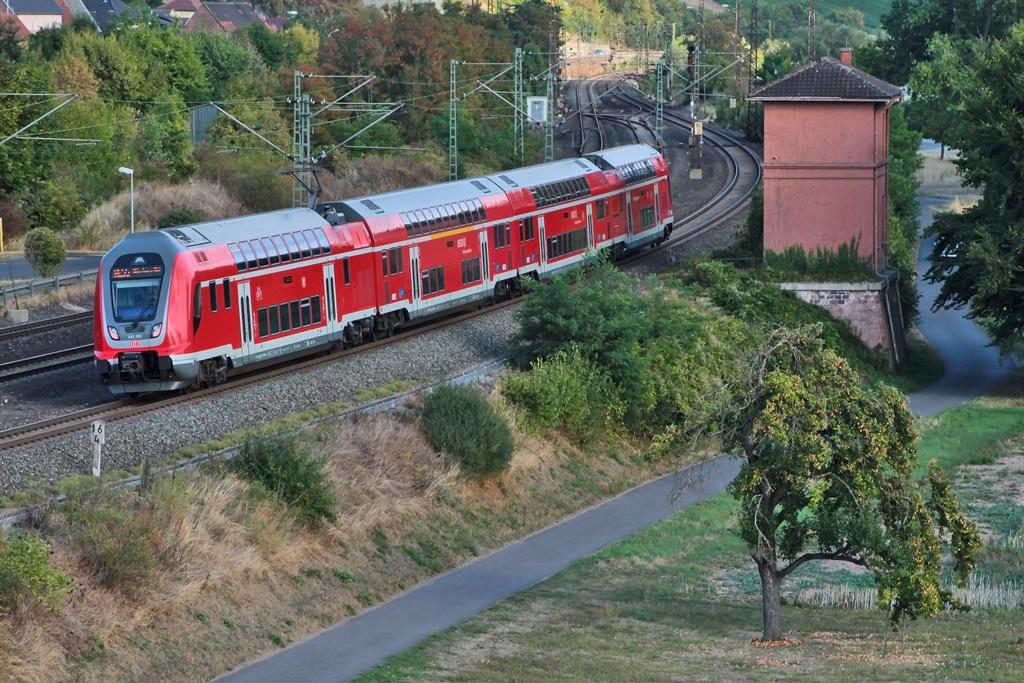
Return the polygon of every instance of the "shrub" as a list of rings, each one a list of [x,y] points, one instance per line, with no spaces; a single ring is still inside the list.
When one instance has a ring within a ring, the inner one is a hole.
[[[162,215],[157,221],[157,228],[166,228],[190,224],[199,223],[207,220],[207,217],[201,212],[189,207],[177,207]]]
[[[60,513],[68,535],[101,585],[131,593],[151,580],[159,562],[158,554],[151,541],[157,522],[148,509],[144,509],[143,500],[136,491],[109,489],[93,482],[85,482],[68,492]]]
[[[23,605],[32,604],[51,611],[59,611],[66,601],[74,583],[69,577],[49,564],[50,546],[43,540],[15,531],[6,540],[0,539],[0,609],[11,612]]]
[[[248,481],[257,483],[293,510],[301,522],[310,528],[319,528],[325,520],[331,522],[336,520],[337,495],[325,468],[328,456],[316,457],[292,434],[279,434],[270,436],[247,439],[238,456],[232,460],[231,469]]]
[[[480,393],[471,387],[442,385],[425,398],[421,412],[421,427],[426,438],[432,447],[453,457],[467,473],[481,475],[498,473],[505,469],[511,461],[514,448],[514,440],[509,426]]]
[[[559,351],[550,359],[534,361],[529,371],[507,376],[502,383],[502,393],[509,401],[527,410],[530,420],[536,427],[564,429],[571,440],[580,445],[586,444],[608,424],[615,425],[620,421],[624,412],[616,390],[609,377],[582,355],[574,346],[569,352]]]
[[[50,229],[41,227],[30,231],[26,237],[24,247],[25,258],[41,277],[53,277],[59,274],[66,257],[64,245],[58,236]]]

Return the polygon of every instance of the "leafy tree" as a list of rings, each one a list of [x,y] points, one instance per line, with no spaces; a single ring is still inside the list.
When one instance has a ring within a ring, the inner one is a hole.
[[[1024,114],[1021,107],[1019,77],[1024,71],[1024,24],[1017,24],[1005,39],[979,47],[975,61],[965,74],[969,80],[958,92],[962,93],[963,124],[951,128],[947,143],[960,152],[954,162],[966,185],[984,189],[981,201],[963,212],[940,214],[933,223],[929,231],[935,238],[930,267],[925,276],[930,281],[943,283],[934,307],[958,308],[969,307],[969,317],[985,321],[996,345],[1005,351],[1024,338],[1024,213]]]
[[[197,223],[207,220],[207,217],[201,212],[186,206],[175,208],[163,215],[157,221],[157,228],[166,228]]]
[[[254,68],[255,54],[250,47],[242,44],[221,33],[208,33],[204,31],[194,31],[186,34],[185,39],[193,48],[203,65],[208,81],[209,90],[202,99],[222,100],[224,92],[232,78],[251,74]]]
[[[916,246],[920,229],[918,214],[917,192],[920,185],[916,173],[923,165],[923,160],[918,153],[922,135],[909,129],[904,111],[904,104],[890,109],[889,204],[888,222],[889,240],[889,263],[901,271],[898,285],[903,318],[908,323],[917,317],[919,295],[916,290]]]
[[[73,179],[63,174],[51,180],[44,181],[22,200],[22,206],[29,218],[35,225],[51,229],[55,232],[60,232],[75,226],[84,216],[87,209],[76,188]],[[63,264],[63,255],[60,260]]]
[[[140,131],[141,145],[140,151],[154,166],[165,170],[169,180],[176,181],[188,178],[198,170],[198,166],[192,157],[193,150],[189,120],[189,111],[179,97],[173,94],[155,104],[149,116],[143,120]]]
[[[276,71],[284,65],[288,52],[285,34],[272,31],[262,22],[256,22],[239,29],[236,33],[249,42],[260,56],[269,68]]]
[[[782,640],[780,583],[797,568],[813,560],[843,561],[864,567],[875,574],[880,607],[888,608],[893,627],[904,618],[930,617],[944,607],[964,608],[940,582],[943,535],[950,534],[956,582],[965,584],[975,564],[981,537],[975,524],[962,514],[940,469],[931,463],[926,486],[914,481],[917,433],[903,397],[883,384],[872,390],[864,389],[846,362],[820,344],[816,328],[775,329],[747,360],[743,376],[694,417],[689,435],[717,436],[725,450],[739,455],[744,465],[728,490],[740,502],[738,529],[758,569],[762,585],[763,641]]]
[[[64,246],[59,237],[51,229],[40,227],[29,232],[26,236],[24,246],[25,258],[41,277],[53,277],[60,273],[61,268],[65,260],[66,254]]]

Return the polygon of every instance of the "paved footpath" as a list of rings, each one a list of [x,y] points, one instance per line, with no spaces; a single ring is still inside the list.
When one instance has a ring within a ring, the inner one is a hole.
[[[292,646],[216,680],[226,683],[241,683],[299,681],[312,683],[347,681],[381,664],[388,657],[405,651],[435,633],[441,632],[562,570],[578,560],[693,503],[721,492],[739,470],[739,461],[721,457],[681,473],[662,477],[585,511],[503,549],[480,558]],[[958,311],[929,311],[938,286],[922,284],[921,331],[947,364],[947,371],[938,383],[910,397],[910,409],[917,414],[928,415],[992,391],[1011,377],[1014,365],[1000,359],[983,334]],[[922,225],[929,225],[931,217],[930,203],[922,201]],[[674,504],[669,502],[676,484],[683,491]],[[930,252],[930,244],[921,245],[924,259]],[[918,263],[919,273],[926,271],[927,263]]]

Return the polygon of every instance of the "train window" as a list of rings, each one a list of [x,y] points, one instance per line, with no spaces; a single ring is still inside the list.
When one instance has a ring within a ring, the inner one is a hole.
[[[268,313],[266,308],[259,308],[257,313],[258,319],[258,331],[261,339],[269,336],[269,328]]]
[[[197,333],[201,321],[202,309],[202,288],[200,284],[197,284],[194,289],[193,306],[193,334]]]
[[[522,220],[520,228],[520,241],[528,241],[534,239],[535,235],[534,228],[534,216],[529,216]]]
[[[310,257],[311,253],[310,247],[304,236],[301,232],[294,232],[293,235],[300,249],[301,257],[306,258]]]
[[[311,310],[310,299],[305,298],[300,301],[301,319],[301,324],[303,328],[311,325]]]
[[[232,307],[232,300],[230,286],[230,282],[227,278],[222,281],[223,291],[224,306],[226,310],[230,310]]]
[[[444,229],[443,217],[438,207],[431,207],[429,210],[434,219],[434,230],[439,231],[443,231]]]
[[[319,229],[314,231],[315,238],[320,245],[322,254],[330,254],[332,250],[331,245],[323,229]]]
[[[230,251],[234,259],[236,267],[240,273],[248,269],[246,259],[238,245],[238,244],[233,243],[228,245]]]
[[[604,219],[605,217],[604,207],[603,200],[599,200],[595,202],[596,218],[598,220]]]
[[[271,239],[275,249],[280,259],[281,264],[289,262],[291,257],[289,248],[286,245],[281,235],[274,235]]]
[[[504,239],[504,230],[502,224],[499,223],[493,226],[493,247],[496,249],[506,246]]]
[[[382,260],[382,267],[383,277],[388,277],[388,253],[386,249],[381,252]]]
[[[319,324],[322,322],[321,299],[319,295],[312,296],[312,316],[313,324]]]
[[[253,269],[257,267],[257,259],[256,254],[250,244],[246,240],[238,243],[247,261],[248,267],[249,269]]]
[[[319,256],[322,250],[320,245],[317,241],[315,234],[312,230],[305,230],[300,234],[305,238],[309,245],[312,256]]]
[[[481,201],[478,199],[473,199],[473,209],[474,213],[473,217],[475,222],[483,222],[486,218],[486,213],[483,206]]]
[[[412,223],[408,217],[407,214],[400,212],[399,217],[406,231],[408,237],[412,237],[413,235]]]
[[[290,233],[285,233],[281,236],[290,253],[291,260],[297,260],[301,258],[300,248],[293,237]]]
[[[463,260],[461,265],[462,269],[462,284],[467,285],[481,281],[480,263],[480,259],[476,257],[469,259]]]
[[[258,258],[258,266],[265,267],[269,265],[269,258],[267,253],[259,239],[252,239],[250,243],[255,251]]]
[[[277,265],[280,261],[280,256],[271,238],[262,238],[261,241],[268,254],[270,265]]]
[[[289,311],[289,303],[284,303],[279,305],[280,326],[281,332],[286,332],[291,329]]]
[[[403,272],[402,251],[402,247],[396,247],[389,250],[390,272],[391,275],[399,274]]]
[[[209,290],[210,304],[211,312],[218,312],[218,301],[217,282],[209,282]]]
[[[289,303],[291,324],[292,329],[299,329],[301,325],[300,310],[300,303],[298,300],[294,300]]]
[[[644,229],[654,226],[655,222],[654,207],[646,207],[641,210],[641,224]]]
[[[268,310],[269,324],[269,333],[272,335],[279,334],[280,330],[279,319],[279,308],[276,306],[270,306]]]
[[[342,261],[343,267],[343,277],[344,285],[348,286],[351,284],[350,273],[349,259],[345,257]]]

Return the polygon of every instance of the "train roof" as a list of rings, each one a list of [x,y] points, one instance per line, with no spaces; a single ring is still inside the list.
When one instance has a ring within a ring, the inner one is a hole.
[[[592,161],[582,158],[554,161],[530,167],[515,169],[485,176],[494,182],[505,191],[513,190],[523,187],[527,188],[583,176],[588,173],[594,173],[600,170]]]
[[[645,144],[635,144],[611,148],[586,155],[587,158],[605,170],[610,170],[610,167],[621,167],[634,162],[645,160],[660,155],[655,149]]]
[[[295,208],[261,213],[137,233],[125,237],[122,242],[136,248],[145,244],[159,244],[158,240],[169,240],[181,249],[197,248],[211,245],[226,244],[254,238],[268,237],[301,230],[325,227],[326,223],[322,217],[314,211],[303,208]]]
[[[349,220],[364,220],[378,216],[403,213],[428,207],[491,196],[504,196],[504,190],[485,177],[474,179],[453,181],[395,191],[381,194],[367,195],[349,199],[322,203],[317,205],[317,212],[333,211],[344,216]]]

